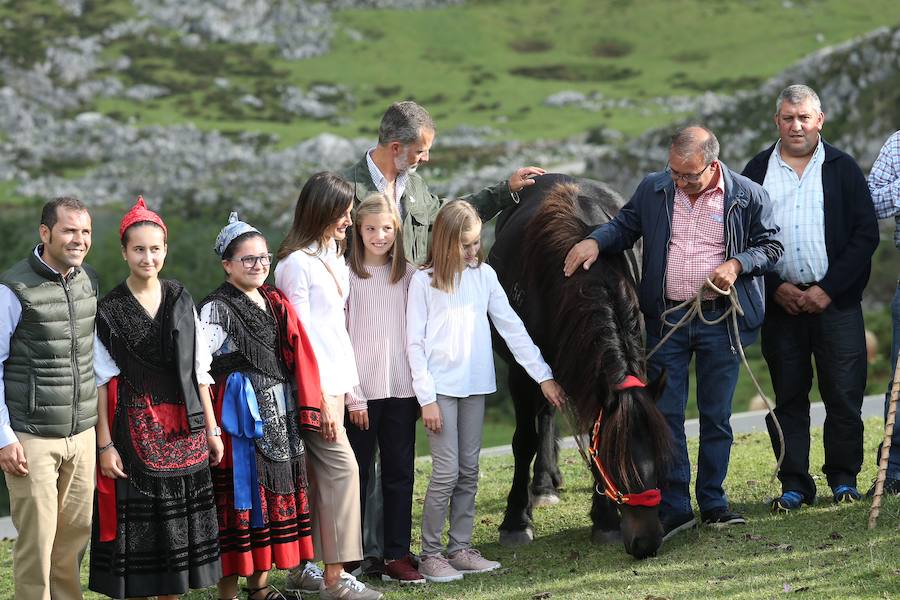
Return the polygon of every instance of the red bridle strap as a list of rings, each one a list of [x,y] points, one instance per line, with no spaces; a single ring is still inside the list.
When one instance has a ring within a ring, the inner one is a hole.
[[[620,505],[655,507],[661,503],[661,491],[657,488],[648,489],[636,494],[623,494],[614,484],[600,458],[599,448],[600,444],[600,428],[603,414],[601,410],[594,425],[590,450],[592,460],[600,475],[603,485],[603,494],[613,502]],[[628,376],[641,383],[636,387],[643,387],[644,384],[632,376]]]
[[[642,388],[646,387],[646,384],[634,375],[627,375],[622,382],[613,386],[613,390],[619,391],[630,388]]]

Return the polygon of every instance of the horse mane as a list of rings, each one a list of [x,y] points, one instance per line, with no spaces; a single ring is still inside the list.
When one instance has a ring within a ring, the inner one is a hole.
[[[577,184],[561,183],[553,186],[525,229],[526,260],[533,266],[529,286],[540,294],[550,317],[547,329],[554,338],[549,356],[555,377],[570,396],[569,409],[575,418],[576,434],[589,433],[601,410],[603,410],[601,459],[619,475],[623,485],[635,484],[640,478],[628,450],[632,433],[643,424],[651,431],[669,431],[648,393],[639,393],[632,389],[614,393],[612,388],[630,374],[646,381],[639,305],[635,287],[625,257],[621,255],[602,255],[589,270],[579,269],[566,279],[561,271],[565,257],[571,247],[586,237],[594,225],[585,223],[580,216],[579,201],[581,190]],[[648,440],[656,463],[662,466],[668,453],[668,435],[657,435]]]

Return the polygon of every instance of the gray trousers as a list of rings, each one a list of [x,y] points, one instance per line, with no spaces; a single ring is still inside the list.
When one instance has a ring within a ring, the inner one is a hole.
[[[421,535],[423,556],[436,555],[442,552],[441,537],[443,526],[449,509],[448,555],[471,546],[479,468],[479,455],[481,447],[484,415],[484,395],[476,395],[463,398],[445,396],[438,394],[437,399],[442,419],[442,429],[440,433],[428,432],[432,459],[432,472],[424,502]]]

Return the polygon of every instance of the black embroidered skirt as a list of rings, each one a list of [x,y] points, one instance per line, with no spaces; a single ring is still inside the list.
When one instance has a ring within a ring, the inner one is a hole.
[[[116,479],[117,528],[115,541],[99,542],[99,520],[95,515],[91,540],[89,589],[117,599],[186,593],[189,589],[202,589],[216,584],[221,577],[219,535],[214,494],[209,470],[205,468],[196,473],[177,478],[183,486],[183,492],[164,498],[153,497],[136,489],[128,479]],[[166,487],[182,487],[170,479]]]

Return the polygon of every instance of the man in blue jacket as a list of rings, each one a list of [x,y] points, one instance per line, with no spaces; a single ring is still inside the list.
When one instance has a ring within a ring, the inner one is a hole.
[[[776,398],[775,412],[784,434],[785,458],[778,475],[783,493],[772,501],[773,512],[794,510],[814,501],[817,487],[809,473],[809,395],[813,374],[811,356],[815,356],[819,388],[827,412],[824,428],[825,472],[835,503],[858,501],[857,478],[863,459],[863,425],[860,414],[866,382],[866,351],[861,296],[870,274],[871,258],[880,239],[873,204],[865,177],[853,158],[823,141],[820,134],[825,118],[818,95],[806,85],[792,85],[783,90],[777,99],[775,119],[781,139],[749,161],[742,173],[765,187],[771,198],[776,221],[781,225],[785,254],[775,270],[766,275],[766,292],[770,301],[762,331],[762,350],[769,367]],[[770,436],[776,456],[780,450],[780,440],[769,421]]]
[[[676,332],[648,361],[651,378],[666,370],[667,384],[658,404],[673,434],[675,450],[659,510],[665,539],[696,526],[689,490],[691,474],[684,429],[684,416],[689,386],[688,369],[692,355],[696,355],[697,403],[700,416],[700,451],[695,493],[703,522],[714,527],[746,523],[742,516],[731,511],[722,485],[727,472],[733,438],[729,420],[740,363],[736,345],[752,343],[763,320],[764,306],[760,276],[773,267],[783,252],[766,192],[760,186],[728,169],[718,158],[719,145],[714,133],[697,125],[676,131],[670,143],[668,168],[646,176],[618,215],[571,249],[563,266],[567,277],[582,265],[587,270],[601,253],[621,253],[643,238],[643,273],[639,291],[641,309],[645,319],[648,349],[656,347],[668,330],[662,319],[663,312],[702,292],[702,309],[708,321],[721,317],[731,301],[704,286],[707,278],[722,290],[734,289],[746,314],[738,320],[740,330],[736,335],[725,321],[711,326],[696,319]],[[674,324],[684,315],[686,308],[667,314],[666,321]]]

